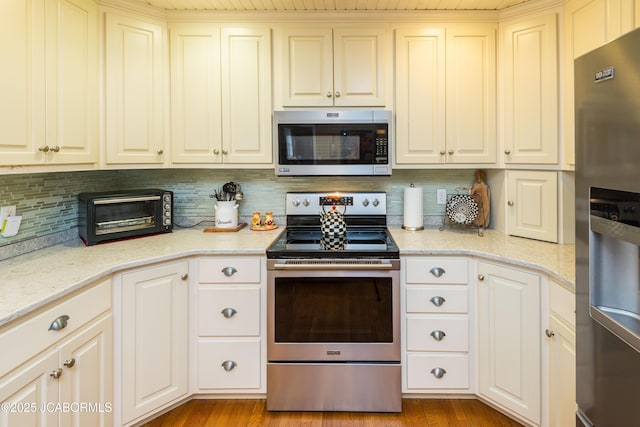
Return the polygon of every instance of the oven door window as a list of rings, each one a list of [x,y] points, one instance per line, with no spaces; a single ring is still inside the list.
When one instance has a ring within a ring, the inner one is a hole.
[[[317,165],[360,164],[369,165],[375,163],[376,149],[376,126],[372,124],[319,124],[317,125],[279,125],[279,162],[283,165]]]
[[[120,202],[97,204],[95,206],[96,235],[102,235],[127,231],[144,229],[156,227],[155,212],[158,201],[142,201]]]
[[[392,282],[391,278],[337,277],[315,278],[277,278],[275,282],[275,343],[311,343],[328,342],[339,343],[393,343]]]

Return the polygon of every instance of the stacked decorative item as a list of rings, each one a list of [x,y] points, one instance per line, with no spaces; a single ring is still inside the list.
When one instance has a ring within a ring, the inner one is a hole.
[[[459,189],[465,191],[465,193],[455,194],[449,197],[445,209],[445,216],[440,230],[444,229],[447,218],[451,224],[456,226],[471,227],[477,227],[479,236],[483,236],[483,230],[489,226],[490,214],[490,190],[484,181],[485,175],[484,171],[478,170],[475,174],[475,180],[471,187]]]
[[[324,205],[322,205],[323,211],[320,218],[321,226],[321,248],[327,250],[343,250],[345,244],[347,227],[344,215],[346,211],[346,206],[342,205],[344,209],[341,213],[334,204],[328,212],[327,212]]]

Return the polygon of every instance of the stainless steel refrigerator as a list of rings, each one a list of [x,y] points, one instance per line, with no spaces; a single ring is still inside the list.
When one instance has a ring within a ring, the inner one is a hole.
[[[576,328],[577,426],[640,426],[640,116],[640,30],[636,30],[575,60],[576,198]]]

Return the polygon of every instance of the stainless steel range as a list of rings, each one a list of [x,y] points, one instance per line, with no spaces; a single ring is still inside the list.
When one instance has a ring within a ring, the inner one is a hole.
[[[267,291],[268,336],[267,353],[267,409],[287,411],[343,411],[400,412],[402,408],[401,397],[400,337],[399,250],[386,228],[386,193],[287,193],[286,198],[286,229],[267,251],[268,280]]]

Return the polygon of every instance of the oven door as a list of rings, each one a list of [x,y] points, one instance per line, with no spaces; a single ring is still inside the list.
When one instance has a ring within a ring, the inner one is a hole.
[[[267,354],[269,362],[305,361],[344,362],[354,361],[363,362],[400,362],[399,287],[399,270],[353,270],[348,268],[324,270],[320,267],[313,270],[268,270],[268,343]]]

